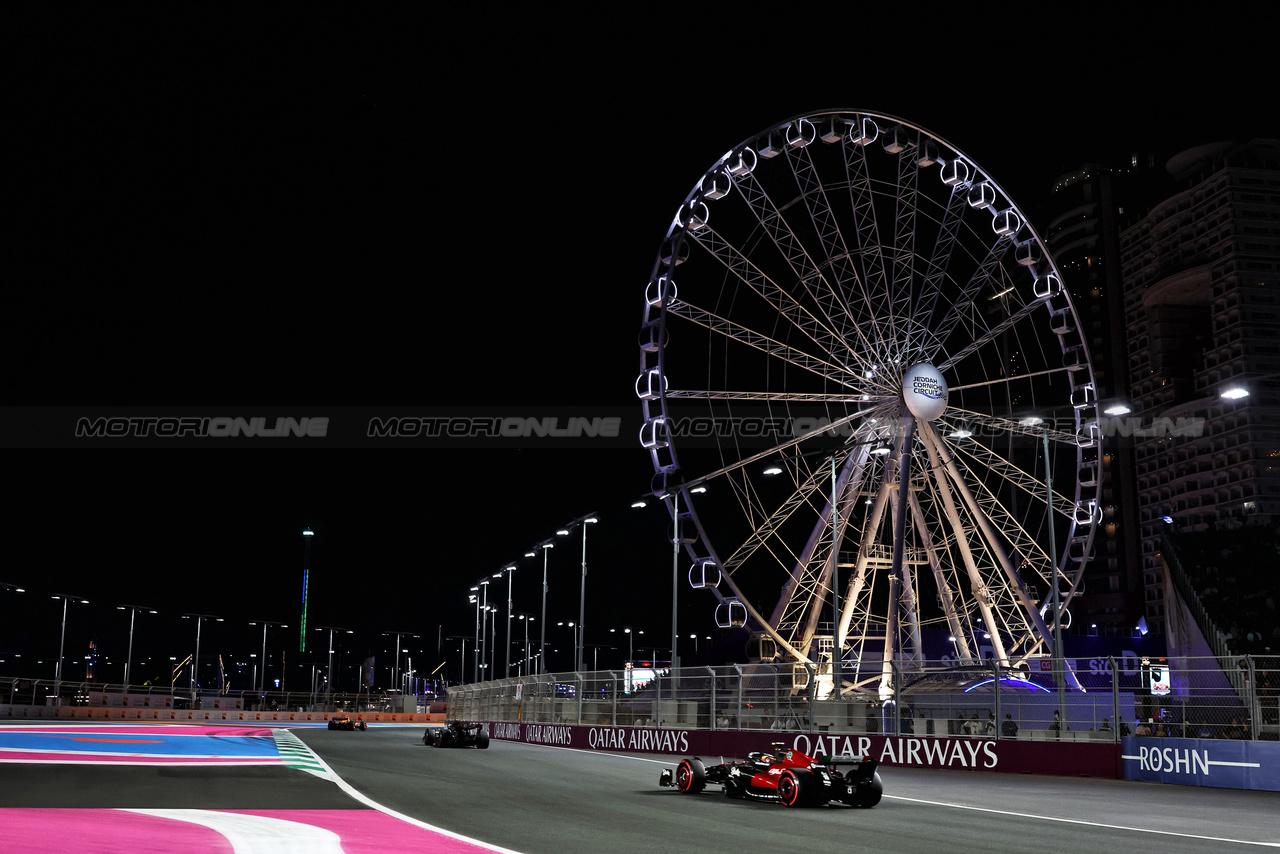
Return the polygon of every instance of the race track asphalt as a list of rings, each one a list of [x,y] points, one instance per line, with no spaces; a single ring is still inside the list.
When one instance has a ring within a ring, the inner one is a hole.
[[[790,810],[777,805],[729,800],[713,787],[695,798],[657,787],[660,770],[679,759],[595,753],[494,741],[488,750],[426,748],[415,731],[369,730],[367,743],[321,730],[299,731],[299,736],[351,785],[379,803],[446,829],[527,854],[655,854],[750,851],[933,852],[945,849],[1024,854],[1030,847],[1040,852],[1121,851],[1159,848],[1162,853],[1255,850],[1261,845],[1280,849],[1280,793],[1173,786],[1128,781],[892,768],[882,769],[886,798],[871,811],[840,807]]]
[[[1280,847],[1280,794],[1096,779],[884,768],[885,799],[871,811],[837,807],[799,810],[727,799],[714,787],[696,797],[657,787],[659,772],[679,758],[605,754],[496,741],[486,750],[424,747],[421,727],[373,727],[362,733],[298,727],[292,732],[324,762],[323,774],[283,765],[118,766],[0,762],[0,851],[72,850],[52,830],[15,848],[11,818],[23,819],[28,835],[57,809],[74,810],[218,811],[325,817],[334,828],[343,816],[371,815],[419,834],[438,829],[458,851],[459,836],[519,854],[665,854],[677,852],[939,852],[947,849],[990,852],[1162,851],[1180,852],[1274,850]],[[446,850],[392,840],[384,825],[369,825],[384,836],[358,839],[340,826],[345,851]],[[177,850],[160,837],[151,848],[99,827],[93,837],[95,852]]]

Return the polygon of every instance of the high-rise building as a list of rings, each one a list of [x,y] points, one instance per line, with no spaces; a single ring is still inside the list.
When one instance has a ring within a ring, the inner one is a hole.
[[[1111,416],[1130,399],[1124,294],[1121,272],[1120,232],[1123,218],[1158,197],[1165,177],[1152,154],[1132,154],[1115,164],[1087,163],[1063,173],[1055,181],[1044,216],[1049,221],[1044,231],[1046,243],[1077,310],[1082,333],[1090,353],[1097,397]],[[1104,626],[1111,631],[1131,628],[1143,612],[1141,564],[1138,547],[1137,505],[1131,444],[1104,437],[1098,486],[1103,515],[1091,559],[1085,565],[1082,590],[1072,607],[1074,624]]]
[[[1146,623],[1161,632],[1165,625],[1160,560],[1160,526],[1166,523],[1197,530],[1280,520],[1280,140],[1254,140],[1245,144],[1221,143],[1189,149],[1171,158],[1166,167],[1177,189],[1120,234],[1133,418],[1124,432],[1132,432]]]

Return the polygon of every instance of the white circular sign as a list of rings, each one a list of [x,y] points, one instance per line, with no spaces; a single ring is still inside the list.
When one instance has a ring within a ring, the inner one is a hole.
[[[938,418],[946,409],[948,393],[946,382],[938,370],[930,364],[920,363],[908,369],[903,378],[903,397],[909,411],[917,418],[924,421],[931,422]]]

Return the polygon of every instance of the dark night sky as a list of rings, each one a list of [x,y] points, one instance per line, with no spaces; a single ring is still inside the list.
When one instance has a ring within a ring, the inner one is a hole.
[[[837,107],[891,113],[930,129],[973,157],[1030,213],[1066,168],[1143,147],[1167,155],[1192,144],[1276,132],[1274,106],[1252,101],[1275,77],[1262,35],[1270,6],[1243,2],[1172,21],[1170,6],[1117,4],[1037,7],[1035,27],[1010,8],[919,3],[854,14],[827,7],[731,6],[693,15],[678,6],[611,10],[609,24],[594,22],[599,6],[495,7],[478,16],[235,18],[215,12],[172,20],[79,14],[13,23],[16,102],[6,125],[32,196],[12,231],[3,314],[7,405],[246,406],[566,406],[633,412],[641,292],[672,214],[701,174],[726,150],[770,125],[811,110]],[[259,649],[255,618],[298,624],[304,524],[315,528],[310,623],[357,628],[352,652],[385,649],[379,631],[414,630],[434,666],[436,635],[472,632],[466,588],[588,510],[604,515],[588,536],[590,641],[625,623],[669,632],[670,558],[662,520],[627,509],[648,484],[648,459],[640,448],[554,450],[533,445],[516,450],[9,450],[0,538],[0,579],[28,592],[0,591],[0,653],[12,653],[0,672],[47,677],[60,623],[59,591],[91,599],[67,620],[69,653],[95,639],[119,662],[126,617],[115,604],[146,604],[163,612],[136,628],[142,654],[185,656],[195,639],[182,611],[225,616],[202,647],[232,656]],[[551,620],[577,618],[578,545],[553,551]],[[540,566],[526,560],[516,578],[516,609],[538,611]],[[710,599],[682,611],[682,625],[712,629]]]

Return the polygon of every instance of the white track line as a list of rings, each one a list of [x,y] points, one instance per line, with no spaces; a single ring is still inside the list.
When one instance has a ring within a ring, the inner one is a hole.
[[[884,794],[884,799],[908,802],[1022,818],[1095,827],[1104,829],[1153,834],[1214,842],[1280,848],[1280,842],[1265,842],[1219,837],[1104,823],[1086,820],[1057,817],[966,805]],[[531,747],[547,747],[598,756],[604,755],[638,761],[669,765],[677,763],[678,759],[664,760],[621,754],[545,745],[527,745]]]
[[[1280,848],[1280,842],[1266,842],[1200,835],[1171,831],[1110,824],[1086,820],[1055,817],[1038,814],[1029,814],[1010,811],[897,796],[884,795],[885,798],[922,804],[1010,816],[1021,818],[1080,825],[1139,833],[1146,833],[1223,843]]]
[[[380,804],[357,790],[340,777],[319,755],[311,751],[317,763],[323,768],[328,779],[332,780],[337,786],[354,799],[382,813],[426,830],[500,854],[522,854],[522,852],[498,846],[435,826],[399,812]]]

